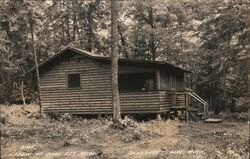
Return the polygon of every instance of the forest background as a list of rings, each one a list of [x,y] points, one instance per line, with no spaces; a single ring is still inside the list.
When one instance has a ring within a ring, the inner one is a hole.
[[[223,110],[234,112],[247,111],[249,102],[249,84],[250,32],[249,28],[250,16],[250,5],[248,0],[210,0],[206,1],[200,0],[136,0],[134,1],[119,1],[118,31],[119,37],[119,57],[134,59],[153,60],[162,60],[192,71],[192,74],[188,75],[186,86],[193,89],[209,102],[210,108],[216,112]],[[1,102],[6,103],[16,102],[21,95],[21,88],[25,83],[25,97],[34,100],[35,96],[34,90],[30,90],[31,81],[27,81],[25,72],[34,67],[34,57],[32,43],[30,23],[34,25],[34,43],[38,57],[39,63],[45,60],[64,47],[69,45],[92,52],[109,56],[111,51],[111,26],[110,1],[101,0],[0,0],[0,52],[1,56],[0,61],[0,96]]]

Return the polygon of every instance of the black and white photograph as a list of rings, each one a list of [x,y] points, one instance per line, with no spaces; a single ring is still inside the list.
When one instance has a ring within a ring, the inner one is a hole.
[[[250,149],[250,6],[250,0],[0,0],[0,159],[249,159]]]

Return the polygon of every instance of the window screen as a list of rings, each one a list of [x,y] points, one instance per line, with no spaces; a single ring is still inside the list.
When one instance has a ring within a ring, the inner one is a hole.
[[[171,86],[171,90],[175,90],[176,88],[176,75],[174,75],[172,74],[170,78]]]
[[[155,88],[155,79],[154,81],[155,76],[154,72],[149,72],[145,73],[133,73],[123,74],[119,74],[118,77],[119,83],[118,81],[119,86],[119,90],[122,91],[135,91],[150,90],[154,90]]]
[[[68,88],[80,88],[80,74],[68,74]]]

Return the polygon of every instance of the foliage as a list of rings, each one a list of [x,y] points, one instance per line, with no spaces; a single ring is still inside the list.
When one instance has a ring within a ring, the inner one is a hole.
[[[213,105],[217,107],[216,111],[220,111],[222,109],[227,108],[232,111],[235,111],[235,99],[242,97],[247,98],[247,75],[248,71],[247,66],[247,61],[249,60],[249,56],[247,53],[249,50],[249,36],[250,31],[248,27],[246,16],[249,11],[249,4],[248,7],[246,1],[231,1],[225,4],[217,1],[216,3],[218,8],[215,15],[211,15],[209,19],[207,18],[202,25],[198,26],[202,33],[200,34],[202,41],[200,48],[202,52],[201,55],[201,61],[198,62],[202,65],[201,69],[203,70],[200,74],[201,81],[198,86],[211,90],[213,92],[208,92],[207,96],[211,96],[212,98],[219,97],[214,101]],[[205,7],[210,7],[209,5],[214,5],[212,2]],[[205,92],[205,89],[202,90]]]
[[[188,76],[189,79],[187,84],[201,93],[203,97],[210,101],[212,108],[218,111],[226,108],[234,112],[237,100],[241,99],[247,99],[247,82],[249,77],[247,68],[249,59],[249,39],[250,35],[249,24],[249,2],[246,0],[214,0],[204,1],[198,0],[194,1],[186,0],[157,0],[153,1],[137,0],[135,1],[119,1],[118,36],[119,34],[119,56],[126,58],[135,58],[149,60],[162,60],[184,67],[193,71],[193,74]],[[34,13],[35,43],[37,53],[40,62],[55,54],[58,50],[67,45],[71,45],[83,49],[96,52],[105,55],[109,55],[111,51],[111,24],[110,1],[90,0],[85,1],[77,0],[51,0],[53,1],[39,0],[34,1],[26,0],[0,0],[0,50],[1,56],[0,60],[1,70],[0,75],[1,89],[0,98],[10,101],[16,85],[18,85],[19,81],[24,79],[23,73],[34,66],[29,23],[29,14],[30,9]],[[26,80],[26,85],[32,85],[30,78]]]

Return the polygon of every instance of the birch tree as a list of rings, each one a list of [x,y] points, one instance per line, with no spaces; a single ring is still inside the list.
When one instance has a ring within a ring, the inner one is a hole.
[[[30,18],[30,29],[32,41],[33,50],[35,65],[36,70],[37,84],[38,100],[39,108],[40,114],[41,112],[41,107],[40,92],[40,78],[39,74],[38,61],[36,51],[34,40],[34,31],[33,20],[32,11],[29,12]]]

